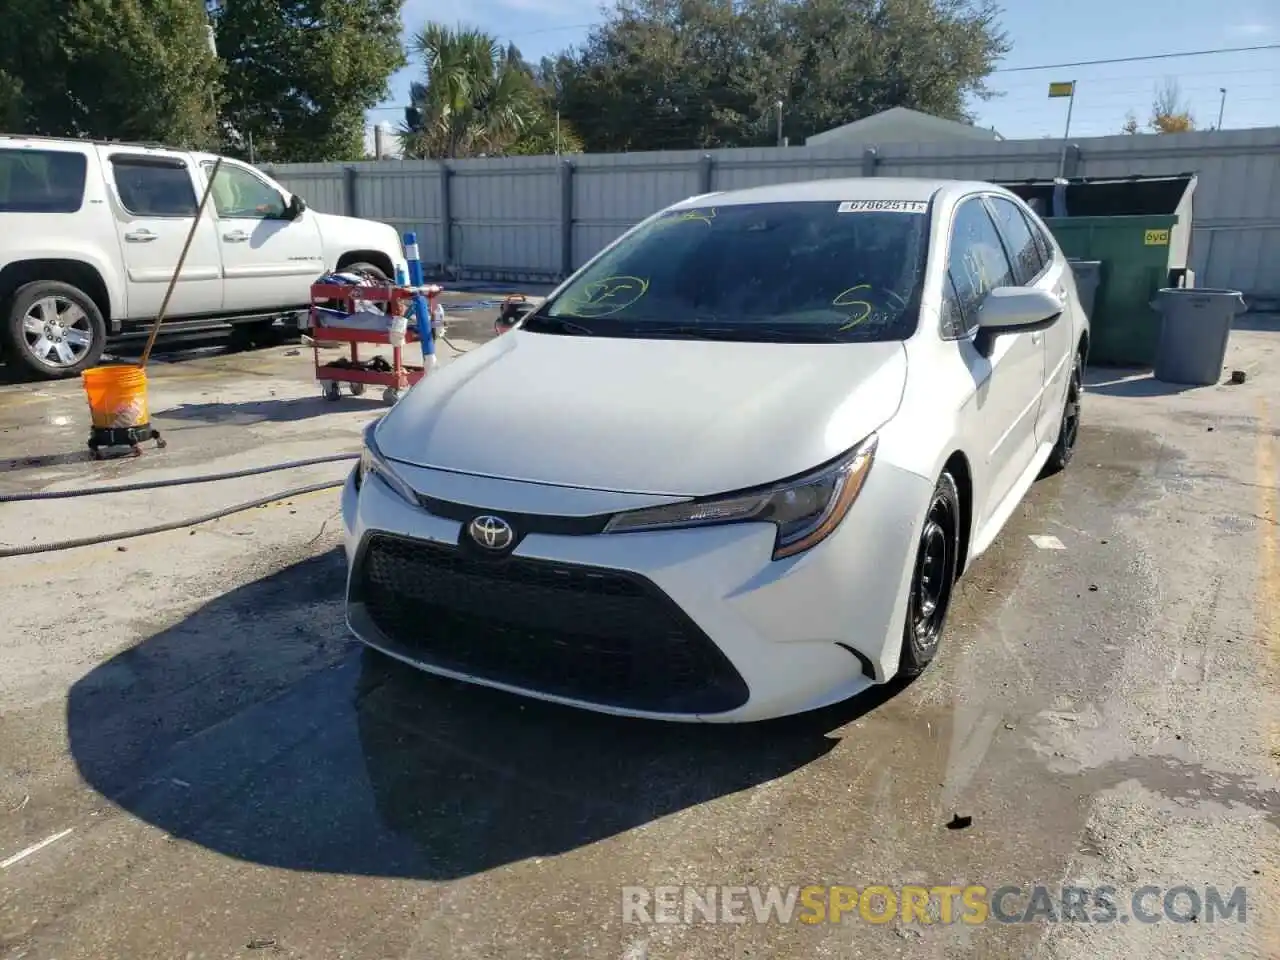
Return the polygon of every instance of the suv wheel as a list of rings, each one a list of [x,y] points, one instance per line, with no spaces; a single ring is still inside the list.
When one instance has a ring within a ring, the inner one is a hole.
[[[361,261],[349,264],[339,268],[338,272],[347,273],[352,273],[366,276],[380,283],[388,283],[392,280],[380,267],[367,262]]]
[[[19,287],[10,303],[3,332],[9,357],[39,378],[52,379],[74,376],[99,362],[105,346],[106,326],[100,310],[91,298],[77,287],[58,281],[36,281]]]

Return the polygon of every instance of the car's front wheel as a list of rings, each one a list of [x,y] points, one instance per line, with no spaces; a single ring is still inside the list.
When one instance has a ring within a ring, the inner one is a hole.
[[[919,675],[934,658],[939,647],[955,583],[959,556],[961,512],[958,488],[950,473],[944,472],[939,479],[931,498],[918,543],[905,622],[899,673],[908,677]]]
[[[91,297],[75,286],[59,281],[38,281],[19,286],[10,302],[3,329],[7,355],[37,377],[52,379],[73,376],[98,363],[105,347],[106,327],[101,311]]]

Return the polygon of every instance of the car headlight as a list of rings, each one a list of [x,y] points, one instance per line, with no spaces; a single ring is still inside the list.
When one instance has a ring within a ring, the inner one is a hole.
[[[616,514],[606,526],[606,533],[646,531],[746,522],[766,522],[774,524],[777,530],[773,559],[780,559],[808,550],[826,538],[841,522],[858,496],[873,462],[877,444],[876,435],[872,436],[836,460],[807,475],[757,490]]]
[[[366,427],[364,432],[361,456],[357,467],[356,482],[357,488],[362,487],[369,477],[376,477],[408,503],[418,505],[418,499],[412,488],[395,473],[378,449],[374,435],[378,420]]]

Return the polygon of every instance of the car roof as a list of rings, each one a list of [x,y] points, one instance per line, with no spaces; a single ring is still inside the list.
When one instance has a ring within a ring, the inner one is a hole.
[[[881,201],[928,201],[940,195],[958,196],[978,191],[1005,192],[1002,188],[986,182],[943,179],[869,177],[818,180],[776,184],[738,190],[717,192],[690,198],[674,205],[674,209],[704,206],[711,202],[721,206],[748,204],[762,204],[808,202]]]

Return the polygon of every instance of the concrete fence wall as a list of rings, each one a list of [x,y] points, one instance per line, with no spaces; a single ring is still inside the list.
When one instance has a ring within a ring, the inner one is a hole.
[[[557,280],[578,267],[628,227],[661,207],[698,193],[820,178],[878,176],[939,177],[1002,181],[1055,177],[1062,156],[1059,141],[1035,140],[986,143],[846,144],[835,147],[767,148],[447,161],[377,161],[349,164],[294,164],[266,168],[318,210],[377,219],[418,234],[423,260],[448,277],[499,280]],[[1198,173],[1190,260],[1200,286],[1232,287],[1256,296],[1280,297],[1280,127],[1253,130],[1107,137],[1075,140],[1066,152],[1067,177],[1114,177]]]

